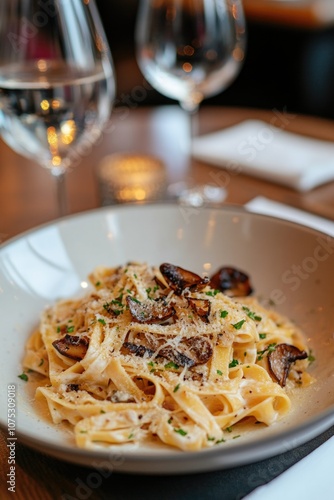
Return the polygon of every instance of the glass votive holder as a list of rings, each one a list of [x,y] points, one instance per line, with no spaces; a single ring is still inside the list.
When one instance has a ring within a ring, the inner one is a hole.
[[[166,170],[165,165],[162,160],[154,156],[142,154],[124,153],[116,153],[104,157],[98,167],[98,175],[102,205],[107,205],[117,203],[121,203],[154,201],[163,198],[166,190]]]

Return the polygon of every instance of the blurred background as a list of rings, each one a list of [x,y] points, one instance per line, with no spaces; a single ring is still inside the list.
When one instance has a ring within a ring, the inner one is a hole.
[[[227,90],[215,97],[205,100],[204,105],[217,105],[251,107],[266,109],[276,109],[334,119],[334,0],[244,0],[247,23],[248,39],[246,60],[239,76]],[[115,64],[117,83],[117,103],[133,107],[161,104],[172,104],[171,100],[164,97],[146,84],[136,62],[135,54],[134,33],[138,0],[96,0],[110,45]]]

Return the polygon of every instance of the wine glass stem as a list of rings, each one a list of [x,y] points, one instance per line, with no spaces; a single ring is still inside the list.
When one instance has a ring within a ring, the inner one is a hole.
[[[199,132],[199,115],[198,110],[199,112],[198,106],[197,108],[193,110],[188,112],[189,113],[190,121],[190,135],[191,145],[194,138],[198,136]]]
[[[65,175],[65,171],[60,173],[59,170],[56,174],[54,173],[53,175],[55,179],[56,195],[57,199],[58,215],[61,217],[67,215],[68,211],[68,207],[66,190]]]
[[[189,119],[189,127],[190,131],[189,138],[189,149],[191,152],[193,139],[199,134],[199,104],[190,100],[186,101],[180,102],[181,107],[187,115]]]
[[[182,109],[185,114],[187,125],[187,133],[185,139],[185,147],[186,159],[184,173],[184,177],[187,183],[192,183],[192,156],[193,142],[197,135],[198,137],[199,127],[199,119],[198,112],[200,106],[190,101],[186,102],[181,101],[180,105]]]

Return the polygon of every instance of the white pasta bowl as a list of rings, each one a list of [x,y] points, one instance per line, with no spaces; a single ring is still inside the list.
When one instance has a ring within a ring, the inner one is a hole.
[[[88,466],[99,463],[106,467],[126,472],[147,473],[186,473],[227,468],[257,461],[289,450],[319,435],[334,424],[334,240],[321,233],[296,224],[230,207],[197,209],[162,204],[158,205],[134,205],[105,208],[68,217],[26,233],[4,244],[0,249],[1,387],[0,391],[1,425],[6,435],[9,431],[7,417],[17,417],[15,435],[22,443],[61,459]],[[116,266],[130,261],[145,262],[151,265],[169,262],[200,274],[211,274],[221,266],[228,265],[241,269],[249,275],[256,295],[268,300],[276,310],[292,319],[304,332],[316,359],[309,370],[316,381],[309,387],[301,389],[294,399],[292,411],[280,421],[268,427],[258,426],[243,433],[239,439],[232,439],[211,448],[196,452],[184,452],[168,447],[141,447],[94,451],[76,448],[70,426],[52,424],[48,414],[34,402],[34,387],[19,378],[26,341],[38,324],[41,311],[60,298],[77,296],[84,293],[88,285],[87,276],[97,265]],[[15,399],[15,412],[9,411]]]

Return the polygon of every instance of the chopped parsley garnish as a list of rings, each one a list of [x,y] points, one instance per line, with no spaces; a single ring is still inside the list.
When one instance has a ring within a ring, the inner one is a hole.
[[[265,339],[267,336],[267,334],[265,333],[260,333],[259,336],[260,339]]]
[[[216,443],[216,445],[222,443],[226,442],[226,440],[222,438],[222,439],[216,441],[215,445]]]
[[[174,429],[174,433],[175,432],[181,435],[182,436],[186,436],[188,433],[182,429],[181,428],[179,429]]]
[[[255,312],[251,311],[248,307],[244,306],[243,305],[243,309],[246,313],[248,317],[256,321],[261,321],[262,319],[262,317],[257,315]]]
[[[150,373],[154,373],[156,371],[155,364],[155,363],[151,361],[151,362],[148,363],[148,366],[151,367],[150,372]]]
[[[269,353],[275,350],[277,344],[276,343],[272,343],[268,345],[268,347],[261,351],[258,351],[257,355],[257,359],[258,361],[262,360],[264,355]]]
[[[232,431],[232,427],[230,426],[231,427],[227,427],[225,430],[229,433],[233,432]]]
[[[237,330],[240,330],[245,322],[247,320],[242,320],[234,324],[231,325]]]
[[[175,370],[179,369],[179,365],[177,365],[177,364],[173,362],[171,362],[167,363],[164,367],[166,369],[175,369]]]
[[[217,370],[217,374],[221,376],[223,375],[223,372],[221,370]]]
[[[220,317],[222,318],[226,318],[228,314],[228,311],[226,310],[221,310],[220,313]]]
[[[220,294],[220,290],[215,290],[211,291],[205,292],[205,295],[213,297],[217,295],[219,292]]]
[[[57,328],[57,333],[60,333],[61,331],[61,329],[59,325]]]
[[[177,384],[174,388],[173,392],[175,393],[179,390],[180,386],[180,384]]]
[[[23,374],[18,375],[18,379],[19,378],[24,381],[26,382],[28,381],[28,377],[26,373],[21,373]]]
[[[120,296],[113,300],[111,302],[112,305],[116,305],[122,307],[124,307],[124,304],[122,302],[123,294],[120,295]]]
[[[102,408],[100,411],[101,414],[105,414],[106,413]]]
[[[101,285],[101,282],[99,281],[95,283],[95,286],[98,287]]]
[[[133,439],[134,435],[132,432],[131,434],[129,434],[128,438],[129,440]]]
[[[238,364],[239,366],[239,361],[237,359],[233,359],[229,364],[229,368],[233,368],[237,366]]]
[[[99,322],[103,325],[106,325],[106,323],[104,319],[103,318],[99,318],[98,321]]]
[[[136,273],[135,275],[134,273],[134,278],[137,279],[138,278]]]
[[[213,437],[208,436],[207,439],[209,441],[213,441],[216,439]]]
[[[74,326],[68,326],[67,324],[67,333],[73,333],[75,328]]]
[[[137,303],[140,304],[142,303],[137,299],[138,298],[132,297],[131,298],[132,301]]]
[[[43,365],[44,363],[44,359],[41,359],[39,365],[38,364],[39,367]]]
[[[118,299],[113,300],[110,302],[106,302],[104,305],[103,303],[103,308],[109,313],[114,314],[117,316],[123,313],[124,304]],[[115,306],[122,308],[120,309],[111,307],[112,305],[117,305]]]
[[[171,424],[173,419],[171,416],[168,421],[168,424]]]
[[[308,358],[309,363],[313,363],[315,360],[316,359],[312,352],[312,350],[310,350],[309,354],[307,360]]]
[[[242,436],[240,435],[236,435],[232,437],[234,438],[232,439],[236,439]]]
[[[159,286],[155,285],[153,289],[150,287],[146,289],[146,291],[148,299],[153,300],[155,299],[151,296],[159,289]]]

